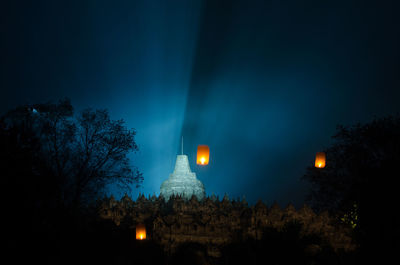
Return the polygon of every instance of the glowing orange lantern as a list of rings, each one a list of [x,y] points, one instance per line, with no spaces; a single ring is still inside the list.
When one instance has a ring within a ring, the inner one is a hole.
[[[146,239],[146,230],[145,225],[141,224],[138,224],[136,227],[136,239],[138,240],[142,240]]]
[[[323,152],[317,152],[315,162],[315,167],[318,168],[324,168],[326,164],[326,154]]]
[[[206,145],[199,145],[197,151],[197,164],[200,165],[208,165],[209,161],[209,147]]]

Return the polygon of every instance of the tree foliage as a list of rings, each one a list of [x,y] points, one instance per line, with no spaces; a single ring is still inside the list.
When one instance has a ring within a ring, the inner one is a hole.
[[[396,180],[396,176],[400,176],[400,171],[398,167],[400,163],[400,116],[380,119],[376,119],[368,124],[360,124],[350,127],[338,126],[336,134],[333,136],[334,142],[330,147],[325,150],[327,157],[327,166],[323,169],[313,167],[309,167],[306,174],[303,178],[311,182],[312,188],[309,198],[315,208],[322,210],[336,210],[352,208],[355,202],[360,203],[370,196],[380,200],[377,195],[386,197],[390,195],[386,190],[391,190],[391,186]]]
[[[130,164],[129,154],[138,150],[135,140],[135,130],[127,129],[123,120],[111,120],[107,110],[97,110],[87,109],[75,115],[69,100],[62,100],[57,103],[38,104],[27,106],[23,106],[9,112],[1,118],[2,157],[6,157],[1,166],[10,178],[17,178],[20,186],[31,182],[38,183],[31,188],[38,186],[36,190],[44,191],[56,202],[65,206],[78,206],[91,201],[104,191],[105,187],[109,184],[118,184],[121,188],[129,190],[133,185],[139,185],[142,179],[142,174]],[[15,174],[16,167],[23,169],[23,174]]]
[[[366,124],[359,124],[349,127],[339,126],[336,133],[333,137],[334,143],[325,150],[327,157],[327,166],[323,169],[309,167],[303,178],[311,182],[312,186],[309,198],[314,207],[319,210],[327,210],[337,213],[343,220],[348,222],[355,230],[355,235],[368,254],[377,253],[383,257],[388,257],[388,253],[393,256],[395,252],[391,252],[395,246],[399,247],[399,232],[398,225],[400,221],[397,212],[398,191],[397,181],[400,175],[400,116],[391,116],[386,118],[376,119]]]

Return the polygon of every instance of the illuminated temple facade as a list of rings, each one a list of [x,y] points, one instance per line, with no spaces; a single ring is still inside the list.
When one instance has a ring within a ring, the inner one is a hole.
[[[168,201],[172,195],[180,195],[186,199],[190,199],[194,194],[198,200],[202,200],[205,196],[205,189],[203,183],[199,180],[197,178],[195,173],[191,171],[187,155],[177,155],[175,167],[173,172],[168,179],[163,182],[160,189],[160,194]]]
[[[318,235],[336,251],[341,249],[345,251],[354,250],[355,246],[351,239],[351,231],[349,227],[338,224],[335,218],[326,212],[317,214],[306,205],[297,211],[292,204],[282,209],[275,203],[270,208],[260,201],[255,205],[249,206],[246,200],[230,200],[226,194],[222,200],[215,196],[205,197],[201,202],[194,196],[189,200],[173,195],[167,202],[163,196],[147,198],[142,194],[135,202],[127,194],[120,200],[115,200],[114,197],[106,198],[100,201],[98,211],[101,218],[111,220],[118,226],[130,227],[134,231],[140,225],[144,225],[146,229],[146,239],[153,240],[163,246],[166,251],[174,251],[180,244],[192,242],[206,245],[208,256],[219,257],[221,248],[230,243],[251,239],[260,240],[267,229],[283,230],[287,224],[301,224],[301,235]],[[319,249],[313,242],[306,248]]]

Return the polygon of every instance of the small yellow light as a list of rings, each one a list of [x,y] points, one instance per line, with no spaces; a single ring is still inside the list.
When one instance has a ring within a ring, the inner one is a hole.
[[[146,229],[144,225],[145,224],[138,224],[136,227],[136,239],[138,240],[142,240],[146,239]]]
[[[208,165],[209,161],[209,147],[206,145],[199,145],[197,151],[197,164],[202,165]]]
[[[315,162],[315,167],[320,168],[324,168],[326,164],[326,154],[323,152],[317,152]]]

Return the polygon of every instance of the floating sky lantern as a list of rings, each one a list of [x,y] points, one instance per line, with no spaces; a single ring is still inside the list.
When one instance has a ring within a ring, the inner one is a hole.
[[[145,240],[146,238],[146,229],[144,224],[138,224],[136,227],[136,239],[139,240]]]
[[[197,164],[200,165],[208,165],[209,161],[209,147],[206,145],[199,145],[197,149]]]
[[[315,167],[318,168],[324,168],[326,164],[326,154],[323,152],[317,152],[315,162]]]

